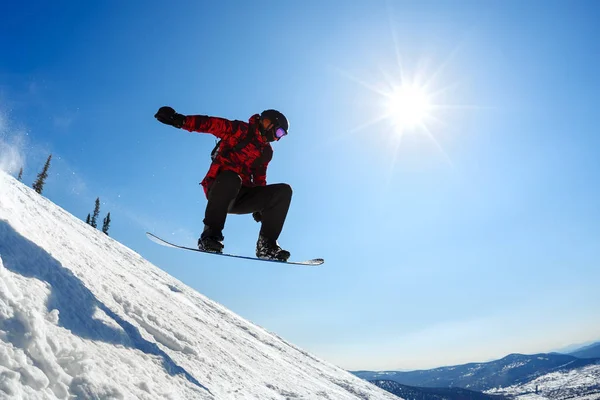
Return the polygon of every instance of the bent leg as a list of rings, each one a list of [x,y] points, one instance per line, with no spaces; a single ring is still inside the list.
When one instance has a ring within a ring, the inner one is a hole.
[[[271,240],[276,241],[281,233],[288,211],[291,202],[292,194],[292,189],[290,185],[286,184],[272,184],[272,185],[252,187],[242,187],[236,200],[229,209],[229,212],[235,214],[249,214],[258,211],[262,213],[262,222],[260,235]]]

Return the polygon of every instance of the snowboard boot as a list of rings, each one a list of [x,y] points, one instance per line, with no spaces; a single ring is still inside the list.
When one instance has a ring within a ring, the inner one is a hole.
[[[225,239],[220,231],[216,231],[206,226],[203,232],[198,240],[198,246],[199,250],[207,252],[216,253],[222,253],[224,246],[222,242]]]
[[[271,260],[283,261],[284,262],[288,260],[290,256],[290,252],[282,249],[278,244],[276,240],[272,240],[260,235],[256,247],[256,254],[257,258]]]

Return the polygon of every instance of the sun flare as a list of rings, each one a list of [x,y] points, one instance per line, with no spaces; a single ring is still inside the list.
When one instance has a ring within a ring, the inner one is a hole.
[[[397,129],[404,130],[415,128],[424,125],[431,112],[432,105],[429,97],[424,88],[414,85],[405,85],[393,88],[391,92],[385,95],[387,99],[386,106],[386,118],[389,118]]]

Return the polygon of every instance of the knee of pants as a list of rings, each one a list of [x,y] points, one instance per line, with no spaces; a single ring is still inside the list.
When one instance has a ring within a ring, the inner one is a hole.
[[[292,187],[288,184],[282,183],[280,184],[276,184],[277,189],[277,193],[280,198],[287,199],[291,199],[293,192]]]

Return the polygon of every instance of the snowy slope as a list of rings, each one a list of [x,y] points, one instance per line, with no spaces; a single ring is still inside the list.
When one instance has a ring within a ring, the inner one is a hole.
[[[395,399],[398,398],[349,373],[309,354],[242,318],[183,284],[151,264],[136,253],[76,218],[0,170],[0,399],[65,399],[70,398],[93,399]]]
[[[553,372],[541,376],[524,384],[511,386],[504,388],[499,388],[486,391],[489,394],[500,394],[510,396],[522,400],[546,399],[559,400],[567,399],[580,400],[596,400],[600,399],[600,365],[596,364],[570,370]]]

